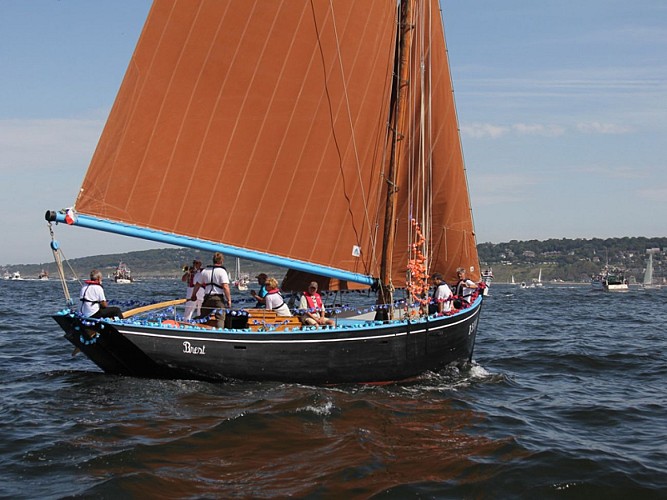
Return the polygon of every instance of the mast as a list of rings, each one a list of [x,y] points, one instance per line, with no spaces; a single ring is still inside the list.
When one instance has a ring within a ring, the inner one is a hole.
[[[380,288],[378,294],[378,304],[391,304],[393,300],[393,289],[391,273],[391,264],[393,253],[396,228],[396,195],[399,188],[397,184],[398,174],[398,157],[399,153],[398,142],[403,139],[403,135],[398,131],[402,124],[407,102],[407,90],[409,71],[408,57],[411,49],[414,25],[413,20],[414,11],[413,0],[402,0],[400,7],[398,38],[398,55],[396,63],[394,91],[392,95],[392,119],[390,120],[391,146],[387,179],[387,199],[384,223],[383,243],[380,267]]]

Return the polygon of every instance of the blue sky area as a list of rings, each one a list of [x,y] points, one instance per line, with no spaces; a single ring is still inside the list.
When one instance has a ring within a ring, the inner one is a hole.
[[[667,5],[664,0],[502,0],[442,0],[478,242],[499,242],[513,240],[667,235]],[[51,261],[48,228],[42,216],[46,210],[72,206],[151,3],[146,0],[0,0],[0,206],[4,215],[0,265]],[[151,248],[151,244],[119,236],[101,234],[86,229],[58,226],[55,231],[67,258]]]

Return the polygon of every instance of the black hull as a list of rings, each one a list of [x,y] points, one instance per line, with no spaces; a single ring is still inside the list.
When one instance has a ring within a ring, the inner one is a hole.
[[[264,381],[268,380],[311,384],[372,383],[407,380],[429,371],[438,371],[451,364],[463,365],[472,359],[482,299],[478,298],[473,306],[453,316],[408,322],[374,323],[366,326],[283,332],[259,332],[166,327],[151,323],[105,321],[85,326],[80,317],[70,314],[53,316],[65,332],[65,337],[106,373],[141,377],[216,380],[238,379]]]

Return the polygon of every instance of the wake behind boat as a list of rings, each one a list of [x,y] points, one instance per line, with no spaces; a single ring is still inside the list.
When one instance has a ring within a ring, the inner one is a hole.
[[[289,269],[281,287],[287,290],[302,290],[315,279],[321,291],[369,287],[378,294],[374,319],[336,318],[334,326],[323,328],[303,326],[293,318],[275,318],[266,312],[227,308],[224,328],[182,321],[177,300],[129,312],[124,319],[93,320],[79,316],[73,306],[54,316],[68,340],[106,372],[149,377],[273,380],[313,383],[378,382],[402,380],[471,360],[483,301],[480,292],[447,314],[428,314],[428,277],[436,272],[452,283],[460,266],[477,283],[480,279],[479,262],[438,0],[351,2],[344,0],[295,0],[287,2],[154,2],[73,209],[46,213],[47,220],[242,258]],[[57,241],[51,241],[57,263],[60,257]],[[261,201],[241,195],[251,189]]]

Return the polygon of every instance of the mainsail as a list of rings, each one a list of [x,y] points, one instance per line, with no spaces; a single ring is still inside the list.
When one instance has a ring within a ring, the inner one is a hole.
[[[393,0],[362,1],[296,0],[277,2],[214,0],[155,0],[75,204],[76,212],[93,218],[202,241],[224,244],[228,254],[258,260],[269,254],[301,269],[340,279],[339,270],[366,284],[380,275],[383,235],[391,145],[396,145],[395,210],[389,275],[383,278],[395,286],[405,286],[410,247],[415,241],[414,218],[426,236],[424,248],[428,268],[453,279],[456,267],[464,266],[472,279],[479,279],[479,268],[445,44],[437,0],[417,2],[413,14],[415,34],[408,56],[408,78],[398,84],[405,87],[405,113],[396,119],[391,108],[397,45],[397,3]]]

